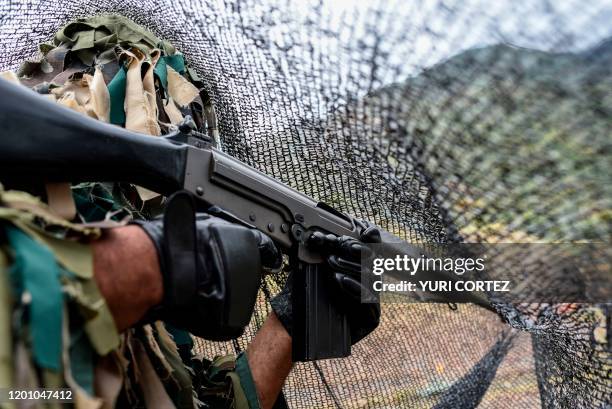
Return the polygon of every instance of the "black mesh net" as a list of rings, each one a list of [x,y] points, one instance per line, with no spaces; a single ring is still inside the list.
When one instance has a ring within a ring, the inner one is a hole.
[[[109,12],[125,15],[177,46],[205,83],[218,115],[222,150],[312,196],[360,218],[369,219],[403,239],[415,243],[589,241],[610,243],[612,228],[612,193],[610,185],[612,118],[612,5],[605,1],[503,2],[437,0],[364,2],[238,1],[5,1],[0,1],[0,70],[15,69],[63,25],[74,18]],[[612,405],[610,371],[610,315],[607,304],[496,304],[499,315],[474,305],[384,303],[381,327],[355,347],[351,358],[296,365],[284,391],[290,407],[454,408],[485,407],[606,408]],[[268,312],[267,298],[279,289],[283,277],[268,277],[247,335],[232,344],[197,343],[198,351],[211,356],[244,348]]]

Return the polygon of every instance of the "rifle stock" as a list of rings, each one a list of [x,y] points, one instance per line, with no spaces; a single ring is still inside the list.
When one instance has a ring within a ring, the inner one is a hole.
[[[27,88],[0,80],[0,130],[3,134],[0,138],[0,173],[3,178],[18,182],[63,181],[73,182],[92,181],[121,181],[137,183],[160,193],[167,194],[180,189],[183,183],[185,166],[188,147],[182,144],[174,144],[166,140],[131,132],[113,125],[100,122],[46,100]]]

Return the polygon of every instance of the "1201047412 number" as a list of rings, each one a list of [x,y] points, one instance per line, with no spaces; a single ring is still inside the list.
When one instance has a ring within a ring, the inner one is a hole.
[[[36,401],[40,400],[51,401],[73,401],[73,395],[72,390],[65,388],[67,389],[34,389],[12,390],[7,390],[5,397],[8,400],[32,400]]]

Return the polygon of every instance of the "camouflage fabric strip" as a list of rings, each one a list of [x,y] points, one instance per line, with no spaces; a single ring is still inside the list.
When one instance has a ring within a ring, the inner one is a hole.
[[[54,41],[54,45],[68,45],[84,64],[91,66],[96,59],[96,53],[114,49],[117,45],[128,43],[132,46],[140,49],[145,53],[156,47],[161,41],[152,33],[144,28],[137,25],[125,17],[107,14],[74,21],[69,23],[56,34]]]
[[[14,261],[10,268],[9,273],[13,287],[17,287],[18,297],[27,292],[31,298],[29,313],[29,324],[32,333],[33,353],[36,363],[41,367],[59,371],[61,366],[61,337],[63,297],[60,282],[60,269],[51,250],[45,246],[38,243],[16,227],[7,225],[4,230],[6,234],[13,252]]]
[[[260,405],[258,400],[257,393],[251,371],[248,362],[246,352],[241,352],[236,359],[236,368],[235,370],[240,379],[240,385],[243,393],[248,403],[249,409],[259,409]]]
[[[90,246],[73,240],[66,240],[67,237],[86,239],[94,239],[100,236],[100,229],[73,224],[55,216],[48,211],[45,204],[30,195],[20,192],[6,192],[2,190],[0,185],[0,203],[14,207],[0,207],[0,218],[8,221],[37,242],[51,249],[57,262],[76,277],[72,280],[64,279],[63,283],[64,289],[80,307],[85,319],[85,329],[97,354],[104,355],[117,348],[119,344],[119,338],[111,313],[93,279],[93,257]]]
[[[9,286],[7,278],[8,261],[0,246],[0,334],[10,334],[11,330],[10,323],[12,299],[9,290]],[[0,339],[0,385],[7,387],[12,386],[14,381],[13,376],[13,369],[12,356],[13,354],[11,342],[11,338],[3,335]]]

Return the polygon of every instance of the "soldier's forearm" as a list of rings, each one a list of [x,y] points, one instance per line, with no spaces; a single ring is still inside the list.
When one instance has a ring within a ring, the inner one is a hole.
[[[105,230],[103,238],[93,243],[94,261],[94,273],[96,281],[112,313],[119,331],[125,330],[142,319],[148,310],[161,302],[163,295],[163,282],[154,245],[144,231],[135,225]],[[273,312],[272,312],[247,349],[247,358],[257,390],[258,396],[263,409],[271,409],[292,367],[291,352],[292,345],[291,338]]]
[[[94,275],[99,288],[107,303],[115,321],[118,330],[123,331],[139,321],[149,309],[161,302],[163,294],[163,283],[156,251],[152,242],[143,230],[136,226],[126,226],[105,230],[102,238],[93,243],[94,263]]]
[[[292,367],[292,361],[291,357],[292,349],[292,345],[291,338],[278,319],[272,311],[261,328],[258,332],[247,349],[247,357],[262,409],[269,409],[273,406]]]

